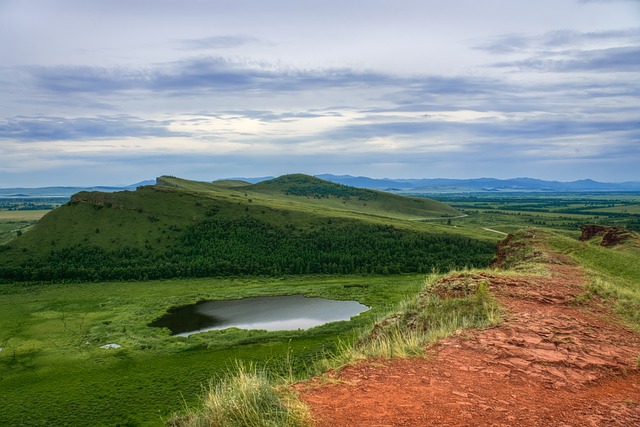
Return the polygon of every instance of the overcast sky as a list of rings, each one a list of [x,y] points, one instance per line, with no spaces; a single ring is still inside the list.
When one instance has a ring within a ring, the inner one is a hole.
[[[425,178],[528,177],[566,181],[588,178],[609,182],[640,181],[640,0],[307,0],[0,0],[0,187],[67,185],[124,185],[166,174],[199,180],[235,177],[275,176],[287,173],[345,174],[395,178]]]

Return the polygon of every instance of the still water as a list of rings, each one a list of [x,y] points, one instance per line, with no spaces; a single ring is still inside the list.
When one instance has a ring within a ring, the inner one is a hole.
[[[188,336],[195,333],[229,328],[233,327],[243,329],[255,329],[271,331],[306,329],[335,321],[348,320],[370,308],[355,301],[340,301],[321,298],[308,298],[301,295],[254,297],[236,300],[205,301],[194,304],[173,309],[166,315],[151,323],[151,327],[167,327],[174,336]]]

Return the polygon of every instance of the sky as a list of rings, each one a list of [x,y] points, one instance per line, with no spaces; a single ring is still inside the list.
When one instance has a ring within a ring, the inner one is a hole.
[[[379,178],[506,178],[522,177],[566,181],[588,178],[606,182],[640,181],[640,0],[321,0],[0,0],[0,187],[126,185],[164,175],[207,181],[223,178],[274,176],[290,173],[357,175]]]

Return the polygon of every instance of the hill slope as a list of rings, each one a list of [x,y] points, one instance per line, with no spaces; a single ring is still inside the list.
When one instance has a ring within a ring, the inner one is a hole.
[[[291,175],[253,185],[241,182],[195,182],[172,177],[160,177],[155,185],[116,193],[81,192],[73,196],[70,202],[46,215],[30,230],[8,244],[0,247],[3,263],[0,267],[0,278],[7,280],[93,280],[253,274],[339,273],[396,273],[448,268],[452,265],[481,265],[487,263],[493,250],[491,243],[467,238],[454,228],[416,222],[417,219],[440,218],[456,215],[457,211],[444,204],[426,199],[416,199],[334,184],[304,175]]]
[[[444,339],[427,348],[427,358],[365,362],[351,365],[340,371],[329,373],[330,381],[314,381],[311,386],[299,387],[301,399],[310,406],[315,426],[352,425],[509,425],[528,426],[551,425],[640,425],[640,370],[637,363],[640,350],[640,320],[636,317],[640,304],[640,253],[637,246],[626,245],[615,250],[603,248],[596,242],[579,242],[562,236],[547,234],[539,230],[528,230],[511,237],[501,245],[499,256],[500,266],[506,263],[518,271],[473,271],[442,278],[434,287],[445,303],[487,285],[506,313],[501,324],[487,329],[469,330]],[[621,325],[621,320],[606,307],[614,295],[621,305],[632,307],[635,313],[620,312],[631,328]],[[415,324],[421,313],[411,313],[409,319],[397,314],[387,324]],[[618,266],[618,259],[631,260],[636,262],[626,263],[622,273],[606,266],[607,260]],[[601,280],[611,280],[612,284],[603,288]]]
[[[380,216],[403,219],[421,219],[437,217],[451,217],[461,215],[455,209],[443,203],[424,198],[405,197],[379,191],[359,188],[333,183],[307,175],[297,174],[288,175],[259,183],[244,189],[254,194],[258,193],[273,196],[285,196],[291,199],[301,199],[306,204],[320,207]]]

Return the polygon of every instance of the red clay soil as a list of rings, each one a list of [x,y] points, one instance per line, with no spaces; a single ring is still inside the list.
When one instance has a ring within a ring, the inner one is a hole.
[[[328,374],[329,381],[316,379],[297,387],[301,399],[310,406],[316,426],[569,426],[640,426],[640,373],[636,359],[640,352],[640,337],[616,323],[615,317],[596,303],[579,303],[576,299],[583,291],[584,278],[578,266],[550,264],[551,276],[503,276],[479,274],[478,279],[489,280],[492,292],[506,310],[503,322],[489,329],[467,331],[429,347],[425,358],[368,361]]]

